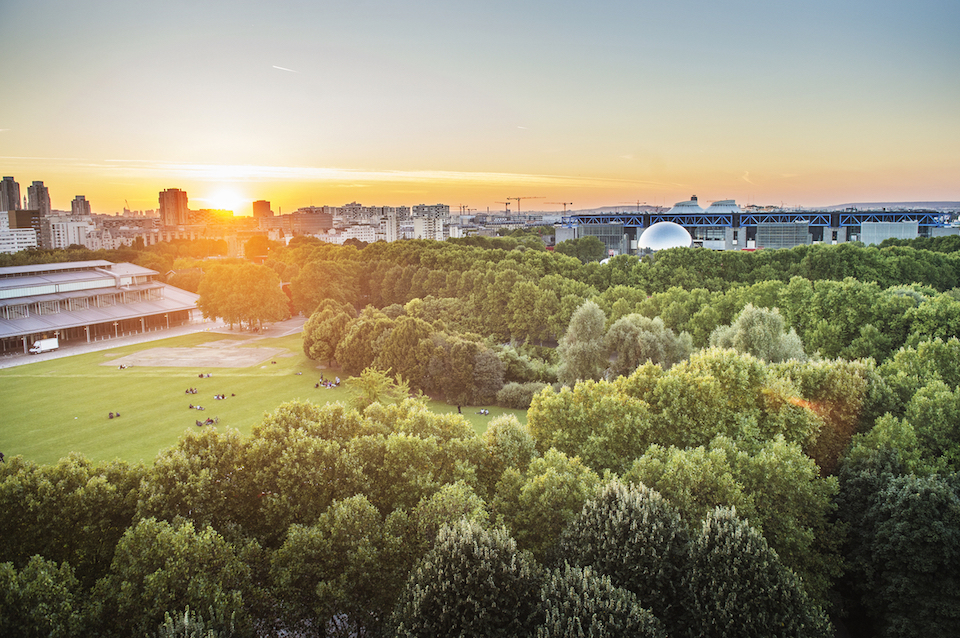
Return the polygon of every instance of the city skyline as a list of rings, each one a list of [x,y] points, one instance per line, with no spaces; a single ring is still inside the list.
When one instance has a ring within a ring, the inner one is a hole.
[[[74,197],[83,194],[95,213],[159,209],[158,192],[172,187],[189,192],[191,208],[222,208],[250,216],[254,200],[269,200],[275,211],[359,201],[374,205],[437,203],[501,211],[506,197],[539,197],[522,203],[521,210],[563,210],[550,202],[572,202],[574,210],[643,202],[667,207],[696,193],[702,201],[734,199],[741,203],[823,206],[856,201],[960,200],[960,85],[958,81],[960,5],[946,2],[738,3],[735,7],[695,1],[665,6],[646,2],[544,3],[354,2],[204,3],[172,2],[155,6],[100,0],[78,5],[61,0],[0,5],[0,52],[7,88],[16,90],[0,107],[0,172],[25,186],[40,180],[49,188],[53,209],[69,210]]]

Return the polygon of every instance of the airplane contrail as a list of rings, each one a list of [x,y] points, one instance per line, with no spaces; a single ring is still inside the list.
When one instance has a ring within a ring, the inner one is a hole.
[[[273,68],[284,71],[294,73],[298,73],[300,72],[291,69],[275,65],[273,65]]]

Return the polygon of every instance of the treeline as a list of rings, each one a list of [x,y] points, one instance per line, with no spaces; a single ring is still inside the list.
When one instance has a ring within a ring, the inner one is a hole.
[[[611,375],[628,374],[646,359],[668,366],[711,344],[737,347],[731,339],[710,341],[719,329],[730,330],[748,307],[777,310],[786,329],[793,329],[799,345],[789,351],[823,358],[872,359],[879,364],[906,345],[960,334],[960,289],[942,291],[914,281],[947,280],[939,276],[921,276],[930,270],[920,262],[944,256],[910,249],[889,249],[887,252],[844,244],[773,252],[763,267],[759,253],[727,254],[700,250],[672,250],[657,254],[654,261],[621,256],[605,265],[516,246],[513,250],[431,242],[376,243],[361,250],[301,241],[275,251],[266,265],[290,283],[293,308],[309,317],[303,349],[312,359],[337,364],[353,375],[370,365],[402,375],[415,389],[446,398],[452,403],[489,403],[501,386],[512,383],[569,383],[576,379],[562,372],[569,364],[563,347],[558,353],[540,346],[555,345],[567,334],[575,312],[589,302],[603,311],[603,325],[590,338],[600,340],[593,353],[598,361],[615,361],[600,373]],[[888,286],[852,277],[812,279],[795,274],[789,278],[703,287],[708,277],[696,276],[690,288],[674,284],[692,277],[691,272],[714,271],[717,259],[746,262],[763,269],[777,262],[782,272],[809,271],[811,262],[848,264],[854,273],[880,267],[897,271],[897,278],[887,273]],[[452,389],[448,369],[481,369],[475,388]],[[511,387],[501,404],[520,407],[536,386]],[[908,251],[916,264],[892,269],[895,251]],[[454,361],[451,353],[456,344],[461,354]],[[768,359],[751,348],[740,349]],[[518,352],[524,365],[514,365]],[[502,244],[511,238],[491,239]]]

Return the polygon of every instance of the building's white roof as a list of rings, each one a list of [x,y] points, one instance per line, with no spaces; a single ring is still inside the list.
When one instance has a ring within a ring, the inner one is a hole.
[[[667,214],[681,214],[686,215],[698,213],[702,213],[703,210],[696,201],[692,201],[688,200],[675,203],[674,205]]]
[[[706,210],[707,214],[739,214],[743,212],[736,203],[735,200],[717,200],[710,205]]]

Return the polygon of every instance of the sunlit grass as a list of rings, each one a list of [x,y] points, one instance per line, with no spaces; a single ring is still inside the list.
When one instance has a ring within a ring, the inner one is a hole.
[[[38,463],[50,464],[72,452],[78,452],[95,461],[119,458],[127,461],[151,463],[161,449],[174,445],[185,431],[196,430],[195,420],[219,416],[219,428],[233,428],[248,435],[256,423],[282,403],[296,399],[321,403],[350,400],[350,392],[344,385],[336,389],[314,388],[323,369],[302,353],[300,335],[260,339],[214,333],[197,333],[173,338],[29,364],[0,371],[0,451],[9,457],[18,454]],[[120,371],[116,365],[101,365],[139,351],[160,347],[188,347],[228,338],[252,341],[242,347],[284,348],[290,354],[275,357],[275,362],[244,368],[185,368],[132,366]],[[526,412],[492,407],[488,416],[476,414],[480,407],[463,407],[463,417],[481,434],[491,419],[502,413],[514,413],[525,423]],[[429,408],[438,413],[456,412],[457,408],[438,401],[428,401]],[[196,395],[184,394],[190,386],[199,389]],[[205,411],[188,409],[190,404],[205,406]],[[201,372],[211,372],[212,378],[197,378]],[[226,400],[214,400],[217,393],[227,394]],[[120,418],[108,419],[108,412],[120,413]],[[327,378],[338,373],[329,371]]]

